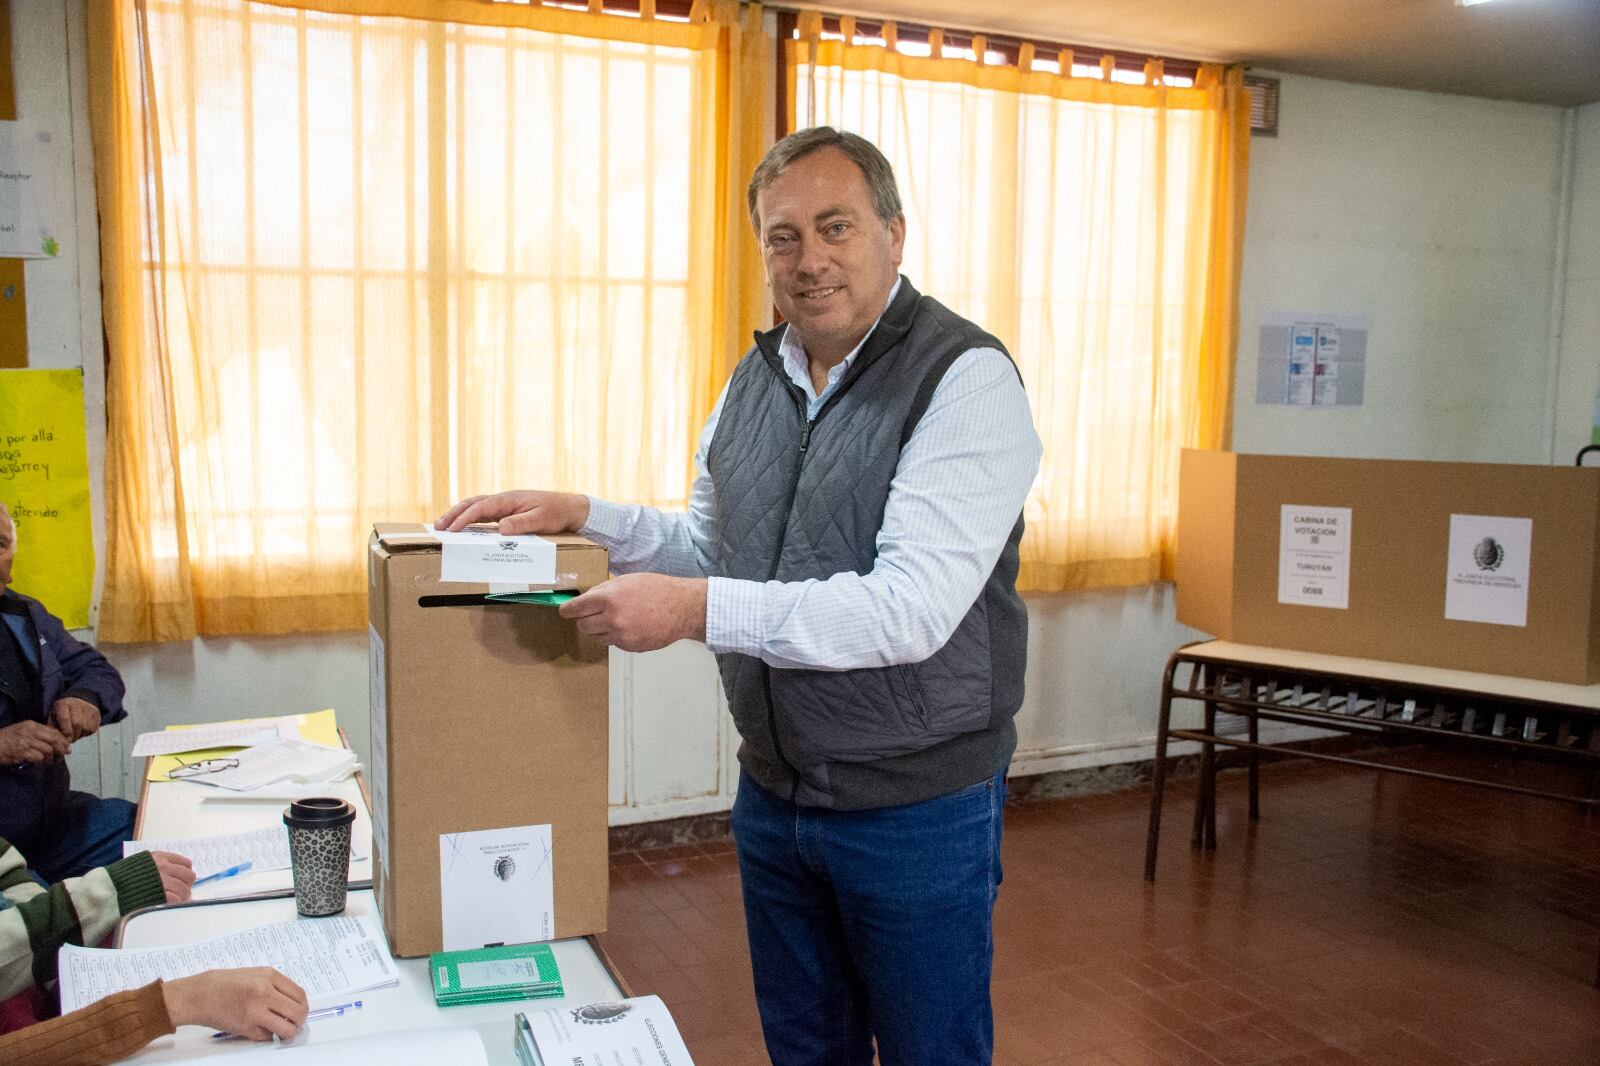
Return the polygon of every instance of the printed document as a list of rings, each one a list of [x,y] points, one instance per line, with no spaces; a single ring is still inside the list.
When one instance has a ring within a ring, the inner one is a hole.
[[[163,851],[178,854],[190,859],[197,878],[204,878],[247,862],[252,872],[288,869],[291,865],[287,831],[282,824],[247,832],[161,841],[141,840],[123,842],[123,857],[145,851]],[[351,856],[353,860],[365,859],[365,847],[352,835]]]
[[[440,835],[440,877],[443,947],[445,951],[469,950],[493,944],[517,944],[551,940],[554,934],[551,825],[538,825]]]
[[[524,1045],[532,1042],[545,1066],[612,1066],[616,1063],[645,1064],[652,1066],[692,1066],[692,1061],[673,1020],[664,1003],[656,995],[576,1007],[517,1014],[518,1042]]]
[[[326,783],[343,779],[356,770],[357,758],[353,751],[326,747],[297,739],[289,739],[266,745],[243,749],[225,758],[206,760],[207,771],[186,779],[235,791],[253,789],[283,781]]]
[[[85,1006],[117,992],[141,987],[158,978],[169,979],[190,976],[210,969],[271,966],[276,968],[304,988],[312,1007],[333,1003],[350,994],[398,985],[398,972],[376,919],[370,916],[341,916],[278,922],[192,944],[148,949],[101,949],[64,945],[58,954],[59,988],[63,1013]]]
[[[278,725],[246,724],[225,723],[178,730],[157,731],[140,733],[130,755],[134,757],[174,754],[223,747],[245,747],[273,742],[286,737]]]
[[[502,535],[492,529],[474,528],[457,532],[434,532],[442,545],[440,581],[495,584],[512,583],[547,586],[555,583],[556,543],[534,535]]]

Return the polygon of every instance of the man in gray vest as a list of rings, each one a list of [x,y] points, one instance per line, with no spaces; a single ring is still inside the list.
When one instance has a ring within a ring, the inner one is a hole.
[[[783,325],[761,335],[736,368],[702,433],[689,512],[678,515],[557,492],[512,492],[462,501],[437,522],[441,529],[497,519],[502,533],[579,531],[609,547],[616,576],[561,608],[584,634],[631,651],[655,650],[680,639],[704,640],[717,655],[730,707],[741,736],[741,782],[732,814],[757,996],[769,1055],[777,1066],[871,1066],[875,1049],[883,1066],[989,1063],[994,1042],[989,990],[1006,769],[1016,741],[1013,717],[1022,700],[1028,618],[1015,588],[1023,504],[1042,454],[1020,378],[999,340],[917,291],[898,274],[906,226],[890,164],[864,138],[823,127],[790,134],[771,149],[749,182],[749,207]]]

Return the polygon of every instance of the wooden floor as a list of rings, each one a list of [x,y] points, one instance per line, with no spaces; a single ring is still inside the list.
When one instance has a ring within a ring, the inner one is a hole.
[[[1242,774],[1224,773],[1219,788],[1219,847],[1212,855],[1190,851],[1193,779],[1169,788],[1157,884],[1141,880],[1149,794],[1144,790],[1008,807],[994,977],[998,1064],[1486,1064],[1526,1066],[1600,1064],[1600,991],[1593,986],[1600,935],[1600,823],[1565,805],[1391,775],[1295,761],[1263,768],[1261,822],[1248,823]],[[731,843],[614,854],[611,928],[602,941],[637,993],[660,993],[674,1012],[698,1066],[764,1064]]]

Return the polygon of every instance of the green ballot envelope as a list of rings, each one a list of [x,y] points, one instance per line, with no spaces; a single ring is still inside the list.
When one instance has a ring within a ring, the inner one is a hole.
[[[485,596],[486,602],[552,606],[559,606],[575,598],[579,594],[572,591],[542,591],[538,592],[514,593],[492,593]]]
[[[564,994],[558,967],[549,944],[540,943],[437,953],[429,958],[435,1002],[441,1006],[474,1004],[516,999],[558,997]]]

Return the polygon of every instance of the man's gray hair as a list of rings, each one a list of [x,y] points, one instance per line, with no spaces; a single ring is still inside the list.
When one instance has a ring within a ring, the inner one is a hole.
[[[760,192],[772,184],[787,167],[798,160],[826,148],[837,149],[858,166],[866,180],[874,212],[885,223],[892,222],[904,213],[891,165],[876,146],[861,136],[826,126],[820,126],[797,131],[782,138],[771,147],[755,170],[747,190],[748,208],[752,224],[759,234],[757,199]]]

